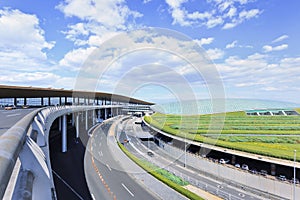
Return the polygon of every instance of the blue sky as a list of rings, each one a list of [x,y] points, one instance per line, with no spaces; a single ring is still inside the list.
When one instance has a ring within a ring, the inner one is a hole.
[[[202,47],[215,65],[223,82],[226,96],[232,98],[249,98],[288,101],[300,103],[300,38],[300,22],[299,1],[292,1],[272,0],[268,1],[246,0],[148,0],[141,1],[135,0],[126,1],[122,0],[56,0],[48,1],[26,0],[1,0],[0,5],[0,84],[11,85],[34,86],[73,89],[77,76],[85,61],[92,52],[106,41],[118,34],[146,27],[159,27],[174,30],[184,34]],[[122,66],[114,68],[114,73],[108,72],[102,84],[101,91],[112,92],[116,89],[114,83],[129,71],[129,60],[135,60],[135,65],[143,66],[143,59],[153,62],[163,57],[166,58],[162,65],[170,65],[183,66],[182,61],[176,62],[165,55],[145,52],[152,55],[152,61],[148,55],[129,56],[127,60],[120,60],[114,64]],[[146,87],[129,94],[136,97],[155,102],[166,101],[172,99],[170,90],[162,87],[159,90],[157,85],[151,87]],[[196,92],[197,99],[210,96],[200,82],[190,80],[192,88],[200,88],[203,92]],[[157,74],[157,67],[152,67],[147,66],[147,72]]]

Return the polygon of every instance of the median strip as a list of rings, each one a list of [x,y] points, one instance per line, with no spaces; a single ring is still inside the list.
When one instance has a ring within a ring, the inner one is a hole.
[[[133,161],[147,172],[156,178],[183,195],[192,200],[200,200],[204,199],[200,197],[194,193],[182,187],[188,185],[188,182],[184,181],[180,178],[169,172],[156,166],[149,162],[138,158],[132,154],[119,142],[118,141],[118,145],[123,152]]]

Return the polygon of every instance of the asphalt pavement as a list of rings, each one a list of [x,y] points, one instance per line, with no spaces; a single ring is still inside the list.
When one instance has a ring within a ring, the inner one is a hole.
[[[10,128],[14,125],[21,119],[29,113],[33,111],[36,108],[29,108],[27,109],[19,109],[7,110],[1,109],[0,112],[0,136],[4,133]]]
[[[192,184],[212,194],[214,194],[222,198],[239,199],[250,199],[257,200],[262,198],[242,190],[238,188],[235,188],[219,181],[204,176],[199,172],[195,169],[183,167],[183,163],[177,161],[161,149],[152,141],[142,141],[137,137],[142,130],[140,125],[132,124],[133,120],[129,120],[126,124],[125,130],[127,130],[126,134],[121,135],[119,140],[129,139],[130,143],[126,145],[126,148],[132,152],[136,156],[147,160],[183,178],[188,181]],[[154,153],[154,156],[149,156],[146,152],[150,151]]]

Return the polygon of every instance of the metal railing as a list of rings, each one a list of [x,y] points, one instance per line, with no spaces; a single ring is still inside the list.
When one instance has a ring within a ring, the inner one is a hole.
[[[17,159],[22,148],[26,140],[26,137],[28,129],[32,122],[34,118],[41,109],[38,109],[33,111],[27,115],[19,121],[12,127],[3,134],[0,138],[0,199],[2,199],[11,176],[13,170]]]
[[[28,114],[20,120],[12,127],[0,136],[0,199],[2,199],[4,195],[11,177],[15,165],[21,151],[25,143],[26,143],[27,135],[30,136],[29,129],[30,127],[38,115],[44,130],[50,129],[52,123],[56,118],[65,114],[90,110],[109,108],[120,107],[119,105],[85,106],[87,105],[69,106],[65,106],[58,106],[48,107],[37,109]],[[44,138],[47,140],[49,138]]]

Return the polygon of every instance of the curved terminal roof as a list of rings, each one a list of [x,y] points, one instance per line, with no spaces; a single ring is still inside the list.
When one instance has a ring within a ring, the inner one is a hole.
[[[153,103],[133,98],[128,97],[121,95],[107,93],[94,91],[79,91],[60,89],[49,88],[29,87],[14,86],[0,85],[0,98],[30,98],[53,97],[72,97],[87,98],[104,99],[108,100],[124,102],[136,104],[153,105]]]

